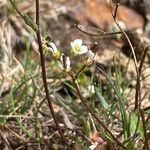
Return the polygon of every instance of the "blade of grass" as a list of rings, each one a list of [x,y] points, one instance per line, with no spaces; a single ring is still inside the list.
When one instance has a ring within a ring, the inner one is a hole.
[[[90,112],[97,121],[106,131],[106,132],[110,133],[109,134],[117,144],[123,148],[125,148],[123,144],[117,139],[109,129],[99,117],[94,113],[86,102],[84,98],[82,96],[80,92],[80,90],[78,84],[76,83],[76,79],[75,79],[73,74],[70,74],[70,75],[72,78],[73,83],[76,90],[77,94],[81,101],[83,105],[86,109],[89,113]]]
[[[124,100],[122,100],[122,97],[118,90],[111,81],[107,74],[103,71],[103,68],[102,70],[99,66],[97,67],[99,71],[100,72],[105,76],[107,80],[110,84],[114,90],[118,98],[119,102],[119,106],[121,115],[123,128],[124,136],[126,137],[128,129],[128,127],[127,122],[128,124],[127,116],[124,103]]]

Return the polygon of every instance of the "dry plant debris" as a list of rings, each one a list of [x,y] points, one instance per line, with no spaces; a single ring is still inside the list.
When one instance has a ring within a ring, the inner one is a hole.
[[[0,149],[65,149],[61,142],[58,132],[51,115],[45,97],[44,89],[41,77],[41,72],[37,40],[35,35],[31,28],[27,27],[23,21],[10,4],[9,1],[1,0],[0,3],[0,93]],[[108,73],[111,80],[118,89],[122,91],[125,97],[125,108],[127,112],[131,114],[131,118],[136,120],[135,113],[133,114],[136,89],[136,73],[133,61],[127,41],[122,36],[94,37],[88,36],[82,33],[71,25],[77,23],[87,25],[91,25],[100,28],[106,32],[113,32],[113,18],[110,12],[109,3],[103,0],[71,0],[40,1],[40,13],[42,36],[51,35],[57,46],[67,55],[71,55],[68,49],[70,42],[79,37],[84,41],[87,46],[97,53],[96,64],[104,69]],[[55,61],[52,60],[50,56],[46,56],[46,70],[48,78],[47,80],[53,104],[54,110],[59,121],[59,125],[65,137],[70,143],[74,141],[71,148],[77,150],[93,147],[97,150],[110,149],[121,149],[113,141],[105,141],[109,139],[108,135],[104,136],[104,129],[97,124],[94,118],[84,110],[73,86],[70,82],[71,78],[59,69]],[[107,80],[105,76],[95,71],[94,66],[83,71],[83,75],[79,73],[79,79],[80,91],[92,108],[106,124],[115,136],[122,141],[123,137],[122,130],[123,126],[121,122],[118,103],[118,99]],[[133,9],[120,5],[118,12],[117,18],[124,23],[129,37],[134,47],[139,64],[143,52],[145,48],[150,46],[150,40],[149,31],[144,32],[144,18]],[[142,99],[141,104],[141,109],[146,112],[144,117],[146,124],[149,124],[150,90],[150,50],[148,50],[143,66],[141,77],[141,95]],[[31,0],[27,1],[18,1],[18,8],[33,19],[35,14],[35,1]],[[142,147],[145,141],[141,138],[141,130],[139,128],[134,142]],[[71,65],[76,69],[80,68],[80,62],[85,58],[76,56]],[[150,130],[150,126],[147,125],[147,131],[149,137]],[[97,43],[97,47],[92,49],[94,41]],[[107,112],[110,107],[113,110],[108,113]],[[149,13],[146,9],[146,19]],[[131,131],[135,127],[130,127]],[[126,142],[132,138],[130,138],[125,141]]]

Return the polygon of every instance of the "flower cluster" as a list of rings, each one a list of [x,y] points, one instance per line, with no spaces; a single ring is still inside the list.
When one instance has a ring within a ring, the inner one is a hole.
[[[61,54],[59,50],[57,48],[55,44],[51,42],[47,42],[46,40],[41,41],[43,42],[43,47],[46,52],[50,52],[51,53],[53,58],[57,60],[58,60],[59,66],[67,72],[70,72],[71,70],[71,63],[69,57],[64,55],[63,53]],[[75,55],[86,54],[85,60],[84,63],[85,66],[90,66],[93,62],[94,60],[95,62],[96,54],[94,54],[91,50],[86,47],[88,46],[83,45],[83,43],[81,39],[77,39],[72,42],[71,43],[71,50]]]
[[[76,54],[83,54],[88,52],[88,48],[84,45],[83,44],[83,43],[81,39],[77,39],[72,42],[71,43],[71,50]]]

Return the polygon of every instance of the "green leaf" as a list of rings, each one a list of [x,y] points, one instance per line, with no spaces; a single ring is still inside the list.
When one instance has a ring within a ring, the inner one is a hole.
[[[138,114],[136,112],[132,112],[130,115],[130,121],[129,126],[130,130],[130,134],[133,134],[135,131],[138,119]],[[144,134],[142,122],[139,122],[138,128],[137,132],[140,133],[141,136],[143,140],[144,137]]]
[[[23,18],[26,24],[31,27],[34,31],[38,31],[38,26],[33,22],[35,21],[31,20],[32,19],[27,16],[27,15],[23,15]]]
[[[33,22],[34,21],[30,19],[32,18],[30,18],[26,15],[22,14],[18,8],[17,7],[15,3],[11,0],[9,0],[19,15],[20,15],[27,25],[31,27],[34,31],[38,31],[38,26]]]
[[[90,128],[90,124],[89,123],[85,118],[81,117],[79,118],[81,125],[82,123],[84,133],[89,137],[91,129]]]
[[[135,143],[135,142],[136,141],[133,140],[129,141],[129,142],[126,146],[126,150],[131,150],[133,147]]]
[[[109,110],[109,106],[107,102],[103,96],[101,94],[97,87],[95,89],[96,98],[97,97],[99,101],[103,108],[106,108],[104,109]]]

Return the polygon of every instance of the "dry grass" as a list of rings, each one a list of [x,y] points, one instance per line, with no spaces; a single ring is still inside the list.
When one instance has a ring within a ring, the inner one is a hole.
[[[0,149],[65,149],[61,142],[60,137],[49,110],[45,95],[42,79],[40,64],[40,59],[35,35],[31,28],[27,27],[19,16],[12,7],[9,2],[10,1],[0,1],[0,14],[2,14],[0,24],[0,48],[1,52],[0,57],[0,68],[1,72],[0,77]],[[132,145],[131,139],[135,129],[138,113],[133,111],[134,107],[136,78],[133,60],[118,50],[122,47],[122,43],[120,47],[121,40],[117,41],[113,37],[106,39],[103,50],[98,52],[99,56],[97,63],[98,66],[103,66],[112,84],[107,80],[105,76],[98,71],[94,65],[86,69],[79,77],[78,81],[80,88],[80,92],[94,112],[99,116],[115,136],[127,146]],[[47,56],[46,66],[47,78],[50,96],[52,100],[54,109],[61,129],[64,135],[74,150],[86,149],[95,142],[103,142],[98,145],[97,149],[105,149],[100,146],[105,145],[106,149],[120,149],[97,122],[91,114],[84,110],[76,92],[70,77],[60,69],[58,69],[58,63]],[[145,126],[146,124],[148,139],[149,137],[149,127],[150,83],[149,56],[148,54],[146,63],[143,65],[141,90],[142,102],[141,108],[144,112]],[[48,27],[47,20],[49,19],[55,22],[59,27],[63,24],[67,26],[66,20],[60,24],[59,17],[60,10],[56,9],[64,2],[50,1],[41,1],[41,14],[42,29],[47,28]],[[18,7],[23,13],[27,14],[32,18],[34,18],[35,11],[34,4],[34,0],[20,2]],[[142,149],[144,144],[144,134],[142,120],[141,118],[135,140],[134,149]],[[125,109],[125,113],[127,116],[126,126],[128,127],[129,136],[123,133],[123,122],[121,115],[120,109]],[[75,70],[79,70],[82,63],[78,64],[75,57],[73,64]],[[92,93],[89,85],[94,85],[94,93]],[[71,29],[71,31],[66,31],[69,36],[74,29]],[[106,48],[108,43],[114,45]],[[56,28],[57,33],[59,36],[59,30]],[[80,32],[79,35],[85,37]],[[83,57],[79,58],[82,62]],[[43,35],[45,35],[44,31],[43,29]],[[98,41],[100,39],[93,39]]]

